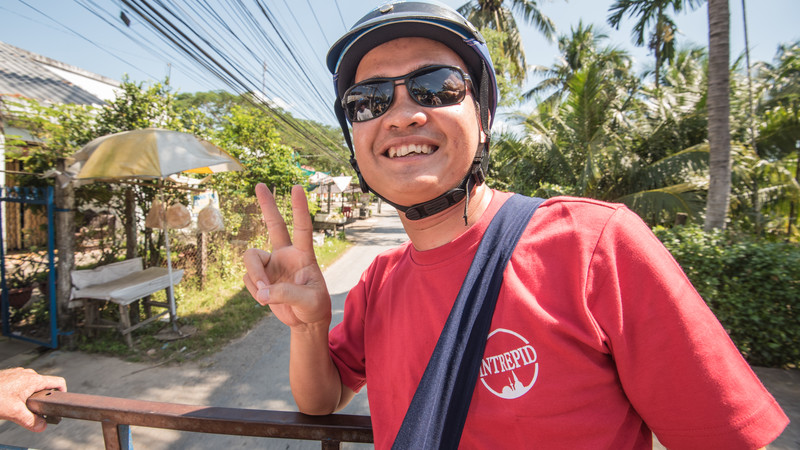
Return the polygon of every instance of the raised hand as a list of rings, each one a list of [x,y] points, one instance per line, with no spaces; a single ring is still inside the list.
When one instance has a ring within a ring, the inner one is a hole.
[[[317,263],[313,250],[312,224],[304,191],[301,186],[294,186],[292,190],[292,210],[294,221],[293,241],[290,237],[286,224],[277,207],[274,197],[264,184],[257,184],[256,194],[268,231],[272,245],[272,253],[259,249],[248,249],[244,255],[244,262],[247,272],[243,277],[246,287],[257,302],[263,305],[270,305],[271,309],[283,323],[291,327],[295,327],[312,324],[321,324],[327,328],[331,318],[331,310],[330,297],[321,271]]]

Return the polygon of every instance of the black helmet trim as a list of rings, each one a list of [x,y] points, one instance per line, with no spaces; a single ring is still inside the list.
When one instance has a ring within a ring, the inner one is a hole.
[[[476,38],[482,42],[486,42],[474,26],[462,16],[448,6],[431,2],[403,1],[387,3],[376,8],[363,17],[343,36],[332,46],[327,55],[327,65],[331,73],[336,73],[342,54],[347,52],[342,50],[352,42],[379,25],[395,22],[423,21],[428,22],[449,23],[452,30],[461,29],[465,31],[457,33],[463,36],[470,36]]]

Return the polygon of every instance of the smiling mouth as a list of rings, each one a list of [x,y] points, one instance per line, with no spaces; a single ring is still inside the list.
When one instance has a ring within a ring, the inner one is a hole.
[[[386,155],[390,158],[399,158],[411,155],[426,155],[434,153],[437,149],[435,146],[422,144],[420,145],[415,145],[405,145],[397,147],[392,147],[387,150]]]

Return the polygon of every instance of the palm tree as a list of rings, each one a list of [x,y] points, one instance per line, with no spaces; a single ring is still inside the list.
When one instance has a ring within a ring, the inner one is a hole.
[[[704,143],[707,138],[707,114],[705,106],[707,95],[707,57],[704,49],[697,47],[685,47],[677,50],[674,58],[662,69],[663,85],[657,90],[651,85],[643,85],[639,94],[642,99],[641,117],[637,118],[636,141],[633,151],[646,160],[651,162],[663,158],[680,150]]]
[[[708,0],[709,33],[709,66],[708,111],[709,123],[708,127],[709,149],[709,187],[704,228],[708,230],[725,228],[725,222],[729,208],[731,184],[730,127],[729,118],[730,108],[729,87],[730,83],[729,64],[729,13],[728,0]]]
[[[760,106],[761,114],[766,114],[771,124],[765,124],[765,129],[759,133],[759,150],[763,157],[774,159],[784,158],[795,152],[795,145],[800,136],[800,40],[779,46],[775,61],[771,64],[764,63],[759,70],[759,77],[768,89]]]
[[[675,12],[681,12],[686,6],[695,7],[704,1],[702,0],[617,0],[610,8],[610,14],[607,20],[615,29],[619,29],[623,16],[639,17],[632,30],[632,35],[635,45],[641,47],[645,45],[646,34],[651,25],[653,29],[647,42],[647,47],[653,52],[655,59],[655,69],[654,74],[656,89],[660,84],[660,70],[664,61],[670,61],[674,56],[676,47],[675,38],[677,27],[673,20],[667,14],[667,10],[671,8]]]
[[[549,94],[543,101],[558,103],[566,92],[565,86],[584,65],[594,63],[608,70],[608,75],[615,78],[626,77],[632,64],[628,53],[615,47],[602,46],[604,41],[608,40],[608,35],[595,29],[593,25],[586,25],[580,20],[578,26],[571,28],[570,35],[563,35],[558,38],[559,58],[555,65],[551,67],[535,65],[532,71],[535,75],[543,77],[542,81],[524,95],[525,100],[529,100],[540,95]]]
[[[507,59],[513,62],[514,66],[509,72],[520,82],[524,81],[527,70],[527,66],[523,46],[518,27],[514,18],[513,12],[519,13],[526,23],[533,25],[549,39],[552,39],[555,33],[555,27],[552,21],[540,11],[536,0],[471,0],[457,9],[463,15],[479,29],[487,28],[498,31],[504,34],[505,38],[501,46],[492,50],[500,53],[499,59]]]
[[[588,58],[564,85],[563,101],[557,102],[540,102],[532,114],[518,117],[526,132],[521,135],[503,134],[496,141],[490,180],[519,192],[547,197],[560,194],[583,196],[625,203],[653,224],[669,222],[677,212],[686,212],[695,217],[701,210],[708,151],[707,145],[700,145],[653,160],[636,154],[631,136],[637,135],[643,108],[637,83],[626,83],[608,76],[607,66]]]
[[[794,195],[786,195],[782,197],[783,201],[782,210],[787,212],[785,225],[787,235],[791,236],[797,229],[796,220],[800,186],[800,40],[796,42],[780,46],[773,64],[763,64],[759,74],[759,85],[769,87],[759,108],[763,119],[763,123],[758,133],[758,155],[765,160],[780,162],[789,174],[794,173],[791,182],[794,186]]]

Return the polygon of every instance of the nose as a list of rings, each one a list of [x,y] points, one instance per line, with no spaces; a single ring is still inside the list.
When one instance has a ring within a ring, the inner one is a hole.
[[[384,125],[388,128],[403,128],[413,126],[423,126],[427,121],[427,113],[426,108],[420,105],[412,99],[404,82],[400,80],[395,82],[394,91],[394,99],[389,109],[384,115]]]

